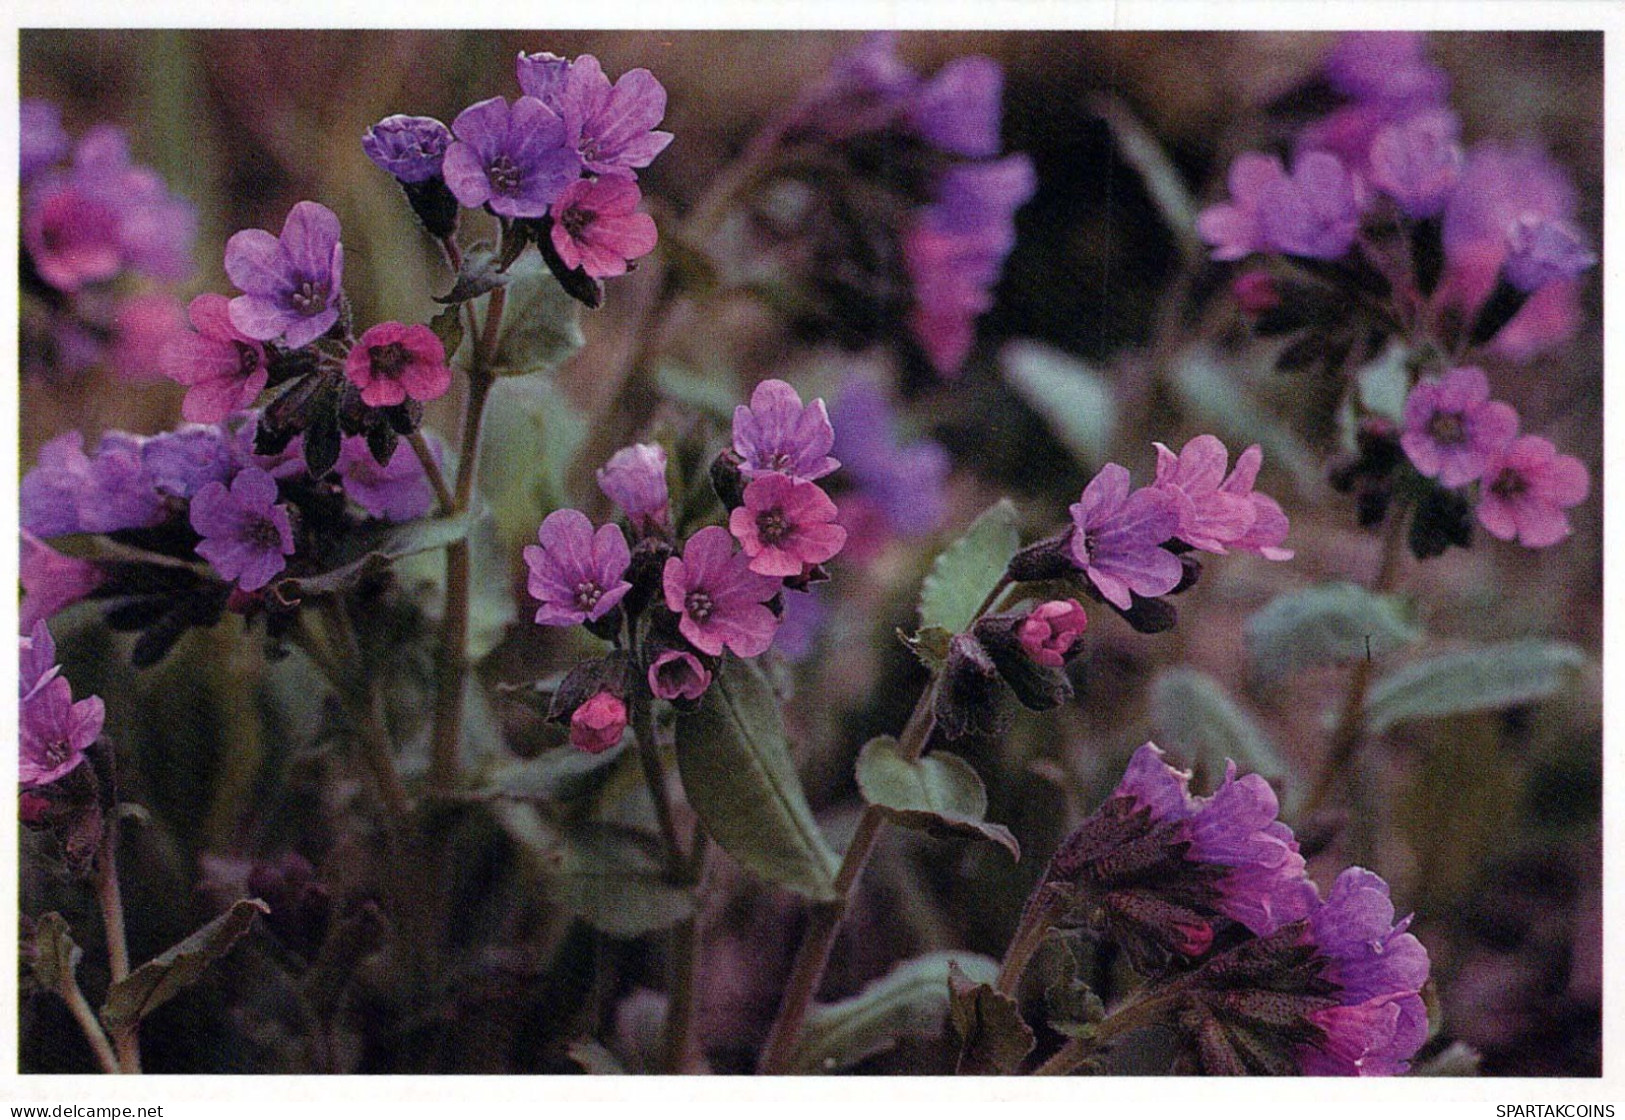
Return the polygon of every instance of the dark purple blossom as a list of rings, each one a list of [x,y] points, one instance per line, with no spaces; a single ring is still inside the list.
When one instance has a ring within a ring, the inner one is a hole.
[[[665,114],[667,96],[664,87],[646,68],[627,71],[612,85],[595,56],[585,54],[569,62],[548,54],[518,56],[517,78],[524,93],[545,103],[562,118],[566,145],[577,154],[585,169],[603,175],[635,176],[635,169],[646,167],[673,140],[673,134],[655,129]]]
[[[449,188],[463,206],[474,208],[487,204],[494,213],[509,218],[540,218],[582,170],[580,155],[565,144],[565,124],[557,112],[534,97],[520,97],[510,106],[505,98],[497,97],[477,103],[461,112],[451,125],[456,138],[445,154],[442,171]]]
[[[251,464],[243,441],[238,434],[223,425],[185,425],[177,429],[150,437],[141,443],[142,464],[154,490],[188,500],[210,483],[228,484],[240,469]]]
[[[286,566],[286,557],[294,553],[294,539],[287,505],[277,503],[278,491],[275,479],[256,466],[239,471],[229,487],[219,482],[208,483],[194,496],[189,510],[192,527],[203,539],[195,548],[224,580],[234,581],[242,592],[258,591]]]
[[[101,734],[105,716],[103,701],[94,696],[73,702],[71,686],[55,665],[55,647],[44,621],[35,622],[30,637],[20,638],[19,775],[23,789],[34,789],[60,779],[84,761],[85,752]]]
[[[1490,459],[1516,437],[1520,421],[1514,408],[1502,402],[1490,400],[1489,381],[1478,367],[1460,367],[1448,371],[1442,379],[1424,379],[1413,388],[1404,406],[1405,427],[1399,442],[1420,474],[1438,479],[1442,486],[1453,488],[1465,485],[1481,476]]]
[[[1341,93],[1357,101],[1396,102],[1434,104],[1442,102],[1449,92],[1449,77],[1427,58],[1425,33],[1410,31],[1363,31],[1345,33],[1325,59],[1323,70],[1330,84]]]
[[[749,479],[764,473],[776,472],[811,482],[838,469],[840,463],[827,455],[834,443],[834,433],[822,398],[805,405],[794,388],[782,380],[768,379],[755,386],[749,406],[736,406],[733,422],[733,448],[742,460],[740,471]]]
[[[625,513],[638,532],[670,530],[666,451],[658,444],[634,444],[616,452],[596,475],[600,489]]]
[[[1405,214],[1416,219],[1432,218],[1441,213],[1464,165],[1464,152],[1458,141],[1460,125],[1456,115],[1445,108],[1425,112],[1384,128],[1372,142],[1369,158],[1371,184],[1394,199]]]
[[[25,99],[20,104],[19,119],[19,183],[25,186],[40,172],[65,158],[70,150],[70,139],[62,127],[60,108],[53,103],[41,100]]]
[[[1533,293],[1549,285],[1573,280],[1596,263],[1597,257],[1586,245],[1581,235],[1568,222],[1538,214],[1524,214],[1514,221],[1507,230],[1507,257],[1502,274],[1512,286],[1522,291]]]
[[[67,607],[81,600],[104,581],[105,575],[97,565],[58,552],[26,530],[21,530],[20,537],[19,580],[24,593],[20,608],[20,626],[31,630],[37,622],[43,622]]]
[[[669,649],[660,653],[650,665],[647,675],[649,687],[654,696],[667,701],[680,700],[690,701],[699,699],[708,688],[712,680],[712,673],[697,656],[687,651]]]
[[[920,440],[903,446],[897,437],[895,414],[883,390],[871,380],[856,378],[846,382],[835,401],[831,416],[836,435],[834,445],[846,476],[855,483],[860,493],[882,511],[891,530],[904,535],[926,534],[939,528],[948,510],[944,486],[952,465],[945,449],[933,440]]]
[[[395,522],[409,521],[425,516],[435,507],[436,495],[416,452],[404,441],[398,442],[388,463],[381,467],[374,458],[364,436],[344,438],[335,468],[345,493],[372,517]],[[425,430],[424,438],[436,463],[441,463],[443,453],[439,440]]]
[[[764,604],[780,591],[780,580],[750,571],[750,556],[734,550],[728,530],[712,525],[697,531],[686,543],[682,556],[668,559],[662,574],[666,607],[680,615],[679,629],[683,637],[703,653],[719,657],[725,647],[742,657],[756,657],[771,645],[777,624],[775,614]]]
[[[362,147],[369,159],[382,170],[405,183],[420,183],[439,176],[444,156],[453,139],[451,131],[438,119],[397,114],[387,117],[371,126],[363,136]]]
[[[1160,546],[1175,537],[1181,519],[1173,497],[1149,486],[1130,493],[1130,477],[1127,469],[1109,462],[1085,488],[1079,502],[1070,507],[1074,529],[1070,545],[1073,561],[1107,600],[1125,611],[1133,605],[1131,593],[1148,598],[1164,595],[1178,584],[1183,570],[1177,557]]]
[[[1564,510],[1585,500],[1589,489],[1589,475],[1583,463],[1574,456],[1559,454],[1551,441],[1539,436],[1523,436],[1512,441],[1488,459],[1481,477],[1476,518],[1492,536],[1502,540],[1517,539],[1523,546],[1534,548],[1551,546],[1566,538],[1572,530]]]
[[[1327,260],[1340,259],[1354,243],[1358,231],[1361,208],[1356,182],[1336,156],[1323,152],[1309,152],[1297,157],[1292,175],[1264,184],[1259,191],[1259,220],[1267,247],[1290,255]]]
[[[182,404],[182,417],[193,422],[214,423],[252,404],[268,383],[264,346],[233,326],[226,297],[214,294],[204,294],[193,299],[188,312],[195,333],[185,333],[174,339],[164,350],[163,370],[169,377],[188,388]]]
[[[529,593],[542,604],[534,616],[537,624],[553,626],[571,625],[600,619],[617,605],[632,587],[624,578],[630,563],[630,550],[620,527],[605,524],[595,532],[589,519],[576,509],[562,509],[549,514],[538,530],[538,545],[527,546],[522,552],[529,570]]]
[[[279,238],[262,229],[239,231],[228,240],[225,255],[225,272],[244,294],[229,302],[231,323],[248,338],[265,341],[281,337],[290,348],[304,346],[326,333],[339,319],[344,255],[337,215],[319,203],[304,201],[291,208]]]

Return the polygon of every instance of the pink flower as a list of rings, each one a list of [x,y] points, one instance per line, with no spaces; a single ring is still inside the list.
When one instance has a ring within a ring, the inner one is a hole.
[[[1457,117],[1448,110],[1441,109],[1422,113],[1382,129],[1372,142],[1369,155],[1371,184],[1392,197],[1408,216],[1419,219],[1435,217],[1442,211],[1464,165],[1464,153],[1457,140],[1460,126]]]
[[[596,474],[599,487],[628,517],[637,531],[646,532],[656,529],[669,529],[669,493],[666,475],[667,459],[665,450],[658,444],[634,444],[616,452]]]
[[[346,357],[346,376],[358,387],[363,402],[373,408],[400,405],[408,398],[425,402],[439,398],[449,389],[452,375],[446,364],[444,347],[438,336],[427,326],[385,322],[368,329]]]
[[[1455,488],[1481,477],[1489,460],[1517,435],[1520,418],[1510,405],[1489,399],[1489,383],[1483,371],[1476,367],[1461,367],[1449,370],[1441,380],[1425,379],[1414,387],[1404,404],[1405,426],[1400,443],[1413,464],[1424,476],[1437,478],[1442,486]]]
[[[102,699],[94,696],[73,702],[71,687],[55,663],[55,645],[43,620],[35,623],[29,638],[19,638],[20,693],[19,712],[20,737],[19,754],[19,778],[23,789],[33,789],[58,780],[84,761],[85,753],[101,734],[105,713]]]
[[[1267,248],[1260,215],[1266,186],[1285,179],[1285,170],[1277,157],[1245,152],[1234,160],[1228,174],[1230,201],[1207,207],[1197,218],[1197,232],[1213,248],[1212,258],[1222,261],[1238,260]]]
[[[709,526],[694,534],[686,544],[682,557],[668,558],[662,575],[666,606],[680,616],[679,629],[684,638],[705,654],[719,656],[725,647],[742,657],[755,657],[770,646],[778,621],[765,603],[779,592],[780,581],[750,570],[750,557],[742,552],[735,553],[729,532],[719,526]]]
[[[1573,456],[1558,454],[1552,442],[1540,436],[1525,436],[1514,440],[1490,458],[1481,477],[1477,517],[1488,533],[1504,541],[1516,538],[1527,547],[1546,547],[1565,539],[1573,531],[1563,510],[1584,501],[1589,487],[1589,475],[1583,464]]]
[[[1158,462],[1154,487],[1173,496],[1179,515],[1178,538],[1195,548],[1222,555],[1228,543],[1242,538],[1251,527],[1256,515],[1253,505],[1246,495],[1227,492],[1221,488],[1228,460],[1228,451],[1216,436],[1202,435],[1189,441],[1177,456],[1165,445],[1156,442]]]
[[[250,406],[267,385],[268,375],[263,345],[239,331],[232,322],[228,310],[230,301],[224,296],[208,293],[194,298],[187,312],[196,333],[176,337],[164,351],[163,368],[168,377],[189,388],[182,404],[182,416],[196,423],[217,423],[230,414]]]
[[[25,593],[20,608],[20,626],[29,629],[83,598],[101,584],[105,577],[101,569],[89,562],[61,554],[24,529],[21,533],[19,579]]]
[[[749,479],[766,472],[778,472],[796,479],[813,481],[838,469],[840,463],[828,455],[835,438],[825,404],[821,398],[804,405],[795,389],[783,380],[771,379],[760,382],[752,392],[749,406],[736,406],[732,428],[734,449],[742,461],[740,471]]]
[[[1060,668],[1077,647],[1089,623],[1083,607],[1075,600],[1048,600],[1032,610],[1017,628],[1017,637],[1023,649],[1037,664],[1050,668]]]
[[[577,708],[571,717],[570,742],[576,748],[592,754],[603,753],[619,743],[627,726],[627,709],[624,700],[605,689],[598,692]]]
[[[846,530],[834,522],[837,507],[816,484],[777,474],[764,474],[748,484],[744,492],[744,504],[731,512],[728,526],[750,558],[749,569],[762,575],[784,578],[799,575],[806,567],[832,559],[846,542]]]
[[[1219,487],[1222,492],[1246,497],[1254,506],[1254,517],[1251,527],[1240,537],[1227,543],[1232,550],[1253,552],[1268,560],[1283,561],[1293,559],[1295,551],[1281,547],[1289,531],[1289,521],[1278,502],[1266,495],[1254,492],[1253,487],[1262,462],[1262,450],[1257,444],[1249,446],[1238,458],[1231,473]]]
[[[185,313],[179,301],[167,294],[149,292],[120,301],[114,315],[114,339],[111,355],[113,371],[123,381],[161,381],[164,377],[168,346],[178,337],[184,335]]]
[[[529,593],[541,603],[534,620],[540,625],[561,626],[599,620],[619,603],[632,586],[623,578],[630,563],[630,551],[620,527],[608,524],[595,531],[586,515],[571,508],[551,512],[538,529],[538,545],[526,546],[522,556],[530,570]]]
[[[647,675],[650,691],[658,698],[666,700],[698,700],[708,688],[712,680],[712,674],[695,654],[680,650],[666,650],[658,655],[650,666]]]
[[[657,232],[653,218],[636,210],[642,196],[635,182],[615,175],[593,180],[579,178],[566,187],[551,209],[553,221],[550,233],[552,245],[568,268],[582,267],[589,277],[599,278],[619,276],[627,272],[628,262],[646,255],[656,246]]]

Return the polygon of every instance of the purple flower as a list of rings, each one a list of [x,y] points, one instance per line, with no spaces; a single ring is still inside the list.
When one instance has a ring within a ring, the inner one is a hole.
[[[628,70],[612,85],[593,55],[582,55],[570,63],[549,54],[519,55],[517,77],[524,93],[545,103],[563,119],[566,145],[576,153],[587,170],[603,175],[635,176],[635,169],[646,167],[673,140],[673,134],[655,129],[665,114],[667,95],[661,83],[647,69]]]
[[[778,620],[765,603],[779,592],[780,580],[750,571],[750,557],[742,552],[735,553],[729,532],[719,526],[707,526],[687,541],[682,556],[668,559],[662,574],[666,607],[680,615],[679,630],[688,641],[703,653],[719,657],[725,647],[742,657],[755,657],[771,646]]]
[[[1048,668],[1060,668],[1078,648],[1088,624],[1087,614],[1081,604],[1071,599],[1047,601],[1032,609],[1017,628],[1016,635],[1021,647],[1035,663]]]
[[[783,380],[768,379],[755,386],[749,406],[736,406],[733,423],[733,448],[743,461],[739,470],[748,478],[775,471],[804,481],[813,481],[838,469],[839,462],[827,454],[834,443],[834,434],[823,399],[817,399],[804,406],[796,390]]]
[[[779,655],[790,662],[801,663],[813,652],[821,636],[830,624],[832,611],[828,599],[814,586],[809,586],[805,592],[787,596],[784,601],[782,615],[773,640],[772,649]]]
[[[1110,934],[1127,951],[1138,970],[1154,969],[1174,953],[1191,959],[1207,952],[1227,919],[1261,936],[1309,915],[1318,898],[1290,829],[1277,820],[1278,802],[1269,784],[1255,773],[1238,778],[1232,762],[1221,785],[1209,798],[1193,798],[1188,791],[1189,774],[1169,768],[1155,744],[1146,743],[1136,751],[1114,794],[1061,844],[1045,873],[1044,884],[1072,894],[1074,905],[1085,902],[1103,914]]]
[[[660,653],[650,665],[647,675],[649,687],[655,697],[669,701],[678,700],[698,700],[708,688],[712,680],[712,674],[698,657],[688,651],[668,649]]]
[[[1589,487],[1589,475],[1584,465],[1575,456],[1559,455],[1551,441],[1539,436],[1524,436],[1511,441],[1488,459],[1481,477],[1477,515],[1479,521],[1490,534],[1501,540],[1517,539],[1524,546],[1534,548],[1550,546],[1566,538],[1572,530],[1564,510],[1585,500]]]
[[[600,490],[626,514],[637,532],[649,532],[669,529],[669,494],[666,474],[667,460],[664,448],[658,444],[634,444],[616,452],[596,475]]]
[[[628,269],[628,263],[653,251],[657,240],[656,226],[650,215],[636,211],[642,195],[634,181],[617,176],[606,176],[597,180],[579,179],[569,184],[552,207],[551,243],[567,268],[582,268],[589,277],[600,278],[623,275]]]
[[[388,463],[381,467],[374,458],[364,436],[344,438],[336,469],[345,493],[372,517],[395,522],[410,521],[427,515],[434,507],[436,499],[432,486],[415,451],[404,440],[398,443]],[[438,440],[425,430],[425,439],[437,464],[442,461],[442,450]]]
[[[158,434],[143,441],[140,448],[142,465],[155,491],[189,500],[210,483],[229,484],[239,470],[250,464],[244,443],[239,436],[222,425],[185,425],[173,431]]]
[[[59,553],[25,529],[20,534],[19,580],[24,593],[20,609],[20,626],[30,629],[84,598],[104,581],[105,575],[95,564]]]
[[[30,636],[19,638],[19,698],[25,700],[60,673],[54,640],[48,628],[43,621],[36,621],[30,627]]]
[[[265,341],[281,337],[289,347],[301,347],[324,335],[338,320],[344,256],[338,216],[317,202],[297,202],[286,218],[280,238],[258,229],[237,232],[227,242],[224,265],[228,277],[245,294],[229,301],[231,323],[248,338]]]
[[[627,708],[624,699],[605,689],[596,693],[577,708],[571,716],[570,741],[576,748],[591,754],[599,754],[612,748],[620,742],[628,723]]]
[[[942,151],[972,158],[987,158],[997,155],[1000,147],[1000,122],[1003,79],[1002,68],[989,57],[972,55],[951,60],[919,87],[906,107],[907,122],[920,137]]]
[[[1345,33],[1324,61],[1324,71],[1330,84],[1340,92],[1358,101],[1440,104],[1448,94],[1448,75],[1427,59],[1425,33],[1405,31],[1365,31]]]
[[[1425,379],[1413,387],[1404,407],[1405,428],[1399,441],[1412,463],[1423,476],[1437,478],[1444,487],[1460,487],[1482,476],[1489,460],[1517,435],[1520,418],[1510,405],[1489,399],[1490,387],[1485,373],[1477,367],[1461,367],[1449,370],[1442,379]]]
[[[529,593],[542,604],[534,618],[540,625],[561,626],[599,620],[619,603],[632,586],[623,578],[630,564],[630,550],[620,527],[608,524],[595,531],[585,514],[573,509],[560,509],[548,515],[538,530],[539,545],[527,546],[522,552],[529,570]]]
[[[781,474],[771,473],[759,476],[745,487],[742,504],[731,512],[728,527],[750,559],[749,570],[767,576],[786,578],[798,576],[810,567],[831,560],[846,542],[846,530],[834,522],[837,512],[835,504],[815,483],[793,479]]]
[[[1212,258],[1224,261],[1237,260],[1270,247],[1264,232],[1262,213],[1267,188],[1287,178],[1279,158],[1250,152],[1236,157],[1228,172],[1229,201],[1212,205],[1202,211],[1197,220],[1197,232],[1213,248]]]
[[[203,294],[192,300],[188,313],[195,332],[177,337],[164,351],[163,368],[168,377],[189,388],[182,404],[182,417],[193,422],[214,423],[252,404],[267,384],[268,374],[263,345],[237,329],[231,321],[228,299],[217,294]]]
[[[1587,248],[1581,235],[1565,221],[1538,214],[1524,214],[1511,224],[1507,232],[1507,255],[1503,275],[1510,284],[1521,291],[1533,293],[1551,284],[1573,280],[1596,263],[1597,256]]]
[[[19,143],[19,183],[25,186],[38,173],[65,158],[70,148],[70,139],[62,127],[60,108],[52,102],[28,99],[20,102]]]
[[[889,30],[867,34],[856,47],[835,57],[823,79],[804,94],[794,113],[794,125],[835,139],[880,130],[891,123],[920,84],[920,77],[896,55],[897,35]]]
[[[1369,154],[1371,184],[1391,196],[1408,216],[1417,219],[1432,218],[1441,213],[1464,165],[1464,153],[1458,141],[1460,125],[1455,114],[1444,108],[1416,115],[1381,130],[1372,142]]]
[[[423,402],[439,399],[449,389],[452,378],[442,341],[428,326],[408,325],[392,321],[374,325],[366,330],[346,357],[345,374],[359,390],[362,401],[370,407],[384,407],[402,404],[407,399]]]
[[[220,482],[209,483],[196,494],[189,509],[192,528],[204,539],[195,547],[223,579],[235,581],[240,591],[258,591],[286,566],[285,557],[294,553],[294,539],[287,505],[277,504],[277,481],[256,466],[239,471],[228,488]]]
[[[1172,496],[1179,516],[1178,538],[1195,548],[1219,554],[1227,552],[1227,545],[1245,536],[1256,516],[1253,504],[1246,495],[1227,492],[1221,488],[1228,462],[1228,451],[1216,436],[1202,435],[1189,441],[1177,456],[1165,445],[1156,443],[1158,461],[1154,487]]]
[[[397,114],[385,118],[369,128],[362,138],[363,150],[370,160],[382,170],[407,183],[423,182],[441,175],[442,160],[453,139],[451,131],[438,119]]]
[[[1132,606],[1131,592],[1150,599],[1173,590],[1183,574],[1179,559],[1160,545],[1175,537],[1181,519],[1173,498],[1154,488],[1142,488],[1129,494],[1130,473],[1118,464],[1108,463],[1083,490],[1080,501],[1070,507],[1074,528],[1071,543],[1073,561],[1108,601],[1125,611]]]
[[[1296,159],[1292,175],[1265,184],[1259,191],[1259,221],[1268,247],[1290,255],[1327,260],[1340,259],[1354,243],[1358,231],[1361,209],[1356,183],[1337,157],[1325,152],[1307,152]]]
[[[457,139],[444,154],[443,173],[448,187],[464,207],[488,205],[495,214],[510,218],[539,218],[581,172],[581,157],[565,144],[565,123],[554,110],[533,97],[520,97],[511,107],[504,98],[495,97],[466,108],[451,125]]]
[[[892,531],[906,535],[929,533],[940,527],[948,509],[944,486],[952,464],[943,446],[928,439],[901,446],[895,430],[896,418],[883,390],[871,380],[855,378],[845,383],[833,406],[832,421],[836,434],[833,450],[837,452],[847,477],[855,482],[860,493],[879,507]]]
[[[20,490],[20,515],[22,528],[44,538],[80,532],[79,497],[90,484],[90,461],[84,453],[82,432],[70,431],[54,438],[40,448],[37,465],[24,476]]]
[[[79,765],[102,731],[105,714],[103,701],[94,695],[74,703],[70,683],[60,675],[55,662],[55,647],[44,621],[37,621],[29,638],[20,638],[19,774],[21,787],[31,790],[58,780]]]
[[[93,459],[83,453],[83,435],[71,431],[48,442],[40,451],[38,465],[25,476],[20,490],[22,527],[44,538],[79,532],[104,533],[155,526],[165,519],[169,511],[143,462],[143,439],[123,432],[106,432]]]
[[[1227,543],[1232,550],[1253,552],[1271,561],[1291,560],[1296,552],[1281,547],[1289,531],[1289,521],[1278,502],[1264,494],[1256,493],[1253,489],[1262,461],[1262,448],[1254,443],[1239,455],[1229,477],[1219,486],[1222,492],[1245,497],[1253,504],[1254,517],[1251,527],[1240,537]]]

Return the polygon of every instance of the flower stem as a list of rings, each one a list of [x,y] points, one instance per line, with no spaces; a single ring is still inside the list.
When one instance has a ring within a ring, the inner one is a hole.
[[[407,437],[413,450],[420,462],[434,492],[442,514],[450,515],[454,506],[454,499],[442,472],[421,432],[416,430]]]
[[[1060,896],[1050,893],[1048,897],[1027,907],[1004,955],[994,987],[1000,994],[1013,995],[1026,969],[1042,944],[1061,901]],[[1038,891],[1047,891],[1048,884],[1041,882]]]
[[[1096,1025],[1094,1032],[1088,1038],[1072,1038],[1047,1060],[1031,1071],[1032,1076],[1056,1076],[1069,1074],[1102,1051],[1109,1042],[1121,1035],[1158,1023],[1174,1005],[1179,997],[1174,993],[1161,993],[1156,995],[1132,1001],[1121,1006]]]
[[[102,1026],[79,986],[75,975],[68,971],[61,979],[58,993],[68,1005],[81,1030],[92,1049],[103,1072],[110,1074],[124,1073],[119,1059]]]
[[[658,742],[655,735],[651,707],[648,698],[634,694],[631,699],[633,732],[641,766],[656,813],[662,838],[668,877],[673,882],[684,881],[686,868],[682,847],[676,831],[667,778],[659,753]]]
[[[126,979],[131,972],[124,912],[116,864],[118,829],[116,817],[109,817],[96,861],[94,885],[97,899],[102,915],[108,951],[111,982],[114,986]],[[118,1072],[136,1074],[141,1072],[138,1021],[113,1032],[112,1042],[117,1054]]]

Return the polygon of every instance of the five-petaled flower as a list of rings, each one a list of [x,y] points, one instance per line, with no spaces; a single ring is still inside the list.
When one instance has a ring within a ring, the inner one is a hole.
[[[85,752],[101,734],[105,713],[102,699],[93,696],[74,702],[70,683],[59,673],[54,642],[43,619],[35,622],[30,635],[19,639],[19,762],[20,786],[31,790],[60,779],[84,761]]]
[[[289,347],[301,347],[324,335],[339,319],[344,257],[338,216],[320,203],[303,201],[291,208],[279,237],[258,229],[239,231],[227,243],[224,262],[227,275],[244,294],[229,301],[230,322],[249,339],[266,341],[281,337]]]
[[[736,406],[733,422],[733,448],[742,460],[740,471],[749,479],[763,473],[775,472],[806,481],[813,481],[835,471],[841,464],[827,454],[834,443],[834,433],[822,398],[805,405],[794,388],[782,380],[768,379],[755,386],[748,406]]]
[[[505,218],[540,218],[581,171],[581,158],[564,144],[564,122],[555,111],[534,97],[519,97],[511,106],[503,97],[495,97],[466,108],[451,124],[457,140],[447,148],[441,168],[447,185],[462,205],[472,208],[487,205],[491,211]]]
[[[597,621],[617,606],[632,586],[624,578],[630,563],[630,549],[620,527],[610,524],[595,530],[586,515],[574,509],[562,509],[549,514],[538,529],[538,544],[525,547],[523,557],[530,570],[528,585],[530,595],[541,603],[534,620],[541,625],[564,626]]]
[[[1531,548],[1551,546],[1566,538],[1572,530],[1564,510],[1585,500],[1589,487],[1589,475],[1584,465],[1574,456],[1559,454],[1551,441],[1539,436],[1523,436],[1512,441],[1488,459],[1481,477],[1476,518],[1491,535],[1503,540],[1515,539]]]
[[[235,581],[239,589],[248,593],[262,588],[286,566],[286,557],[296,551],[288,507],[277,502],[278,491],[275,479],[259,467],[249,467],[237,473],[229,487],[218,481],[203,486],[191,501],[190,520],[193,528],[203,539],[195,548],[224,579]]]
[[[1131,608],[1133,595],[1149,598],[1166,594],[1179,583],[1183,570],[1178,558],[1160,545],[1174,538],[1181,522],[1175,500],[1163,491],[1148,486],[1130,493],[1130,473],[1119,465],[1109,462],[1083,490],[1080,501],[1070,507],[1074,529],[1070,545],[1074,565],[1086,574],[1103,597],[1123,611]]]
[[[196,423],[215,423],[252,404],[269,380],[263,345],[234,326],[229,311],[230,300],[216,294],[202,294],[193,300],[187,312],[195,331],[174,339],[163,351],[162,369],[171,379],[188,387],[181,408],[183,418]]]
[[[1520,421],[1515,410],[1505,403],[1489,399],[1490,387],[1485,373],[1477,367],[1459,367],[1448,371],[1441,379],[1424,379],[1413,388],[1404,405],[1405,427],[1399,441],[1413,465],[1424,476],[1437,478],[1442,486],[1460,487],[1481,476],[1491,457],[1505,447],[1517,434]]]
[[[571,62],[546,53],[527,56],[521,52],[516,65],[518,83],[525,94],[548,105],[562,118],[564,142],[587,170],[599,174],[635,177],[635,169],[646,167],[674,139],[671,133],[654,129],[664,116],[667,98],[663,85],[645,68],[630,69],[612,84],[594,55],[582,55]]]
[[[762,474],[748,484],[744,491],[744,504],[730,512],[729,527],[750,559],[749,570],[764,575],[785,578],[797,576],[809,567],[832,559],[846,542],[847,531],[835,522],[837,507],[816,484],[779,474]]]
[[[616,175],[593,179],[577,179],[565,188],[552,207],[551,243],[567,268],[582,268],[589,277],[600,278],[619,276],[628,271],[628,263],[649,253],[656,246],[657,234],[653,218],[636,210],[642,196],[634,181]]]
[[[647,674],[648,685],[653,695],[664,700],[698,700],[712,683],[712,673],[696,655],[685,650],[667,649],[658,654],[650,665]]]
[[[668,558],[663,571],[663,591],[667,607],[680,616],[679,631],[698,651],[719,657],[725,647],[742,657],[754,657],[766,651],[772,641],[778,618],[765,604],[779,592],[780,580],[751,571],[749,555],[735,551],[728,531],[716,525],[700,529],[687,541],[682,556]]]
[[[359,389],[362,402],[373,407],[397,406],[409,398],[423,403],[446,394],[453,376],[446,363],[444,344],[428,326],[385,322],[368,328],[346,357],[346,376]]]

